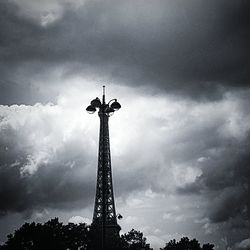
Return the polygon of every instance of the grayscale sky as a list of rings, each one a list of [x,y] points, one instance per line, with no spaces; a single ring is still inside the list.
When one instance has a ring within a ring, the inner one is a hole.
[[[207,242],[214,243],[217,249],[250,249],[250,145],[250,2],[246,0],[22,0],[0,0],[0,187],[0,242],[6,241],[6,235],[27,221],[43,222],[56,216],[66,223],[70,221],[91,223],[94,201],[98,143],[98,116],[86,114],[85,108],[94,97],[101,96],[102,84],[107,85],[107,98],[117,98],[123,107],[110,118],[110,130],[116,211],[124,216],[120,222],[123,233],[135,228],[144,232],[152,246],[157,249],[173,238],[179,239],[183,236],[194,237],[203,243]]]

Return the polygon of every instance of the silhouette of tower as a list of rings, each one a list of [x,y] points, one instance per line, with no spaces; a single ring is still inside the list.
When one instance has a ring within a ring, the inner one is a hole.
[[[91,227],[94,234],[96,236],[94,249],[118,249],[119,237],[120,239],[119,232],[121,229],[117,222],[117,218],[115,208],[112,179],[111,161],[110,152],[109,129],[109,118],[113,113],[121,108],[121,106],[117,101],[117,99],[112,99],[106,105],[105,98],[105,86],[103,86],[103,97],[101,102],[99,98],[92,100],[90,105],[85,109],[90,113],[94,113],[99,108],[98,114],[100,118],[99,150],[98,157],[97,181],[96,186],[96,192],[93,219]]]

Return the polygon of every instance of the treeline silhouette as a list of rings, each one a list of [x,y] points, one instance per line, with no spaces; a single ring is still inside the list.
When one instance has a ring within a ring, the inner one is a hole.
[[[178,242],[174,239],[168,242],[164,248],[160,248],[160,250],[212,250],[214,249],[214,245],[209,243],[205,244],[201,247],[199,241],[195,239],[190,240],[188,237],[184,237]]]
[[[93,250],[93,243],[96,239],[91,231],[91,227],[84,223],[76,224],[72,223],[64,224],[60,222],[57,217],[48,221],[43,224],[34,222],[30,223],[26,223],[23,225],[12,234],[8,235],[8,239],[4,244],[0,246],[0,250]],[[152,250],[142,232],[133,229],[125,234],[121,235],[119,245],[121,250]],[[210,244],[205,244],[201,247],[199,242],[195,239],[190,240],[189,238],[183,237],[178,243],[175,239],[168,242],[162,250],[213,250],[214,245]]]

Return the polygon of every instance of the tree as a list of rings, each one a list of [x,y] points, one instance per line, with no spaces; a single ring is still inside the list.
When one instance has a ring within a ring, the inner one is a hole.
[[[146,243],[147,239],[144,237],[142,232],[132,229],[130,232],[126,233],[123,235],[121,235],[121,249],[134,250],[140,250],[144,249],[147,250],[151,250],[150,245]]]
[[[214,245],[209,243],[205,244],[204,244],[202,248],[202,250],[213,250],[214,249]]]
[[[166,242],[166,246],[162,249],[161,247],[161,250],[176,250],[177,248],[177,244],[175,239],[172,240],[170,240],[167,244]]]
[[[161,250],[212,250],[214,249],[214,245],[212,244],[204,244],[201,249],[201,247],[199,241],[195,239],[190,240],[188,237],[183,237],[178,243],[175,239],[168,242],[164,248],[161,248]]]
[[[64,225],[58,221],[58,217],[43,224],[37,223],[26,223],[19,229],[15,231],[15,233],[8,236],[8,239],[4,245],[0,247],[1,250],[49,250],[51,249],[64,250],[68,249],[73,250],[87,250],[88,240],[88,226],[84,223],[78,225],[71,223]]]

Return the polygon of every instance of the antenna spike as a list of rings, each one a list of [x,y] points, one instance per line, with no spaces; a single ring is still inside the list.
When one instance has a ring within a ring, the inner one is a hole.
[[[103,104],[105,104],[105,85],[103,85]]]

